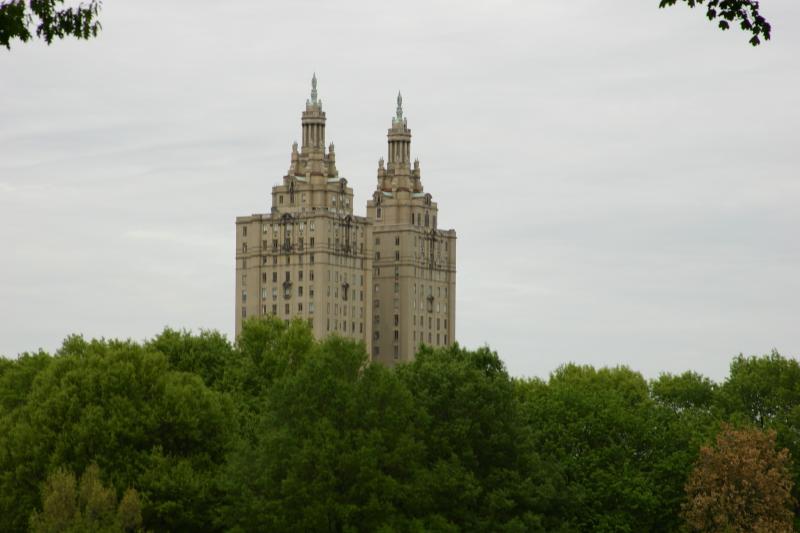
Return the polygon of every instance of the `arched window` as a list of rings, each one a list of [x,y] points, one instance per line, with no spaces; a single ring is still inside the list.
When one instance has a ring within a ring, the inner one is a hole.
[[[377,218],[381,218],[381,209],[379,206],[376,211],[377,217]]]

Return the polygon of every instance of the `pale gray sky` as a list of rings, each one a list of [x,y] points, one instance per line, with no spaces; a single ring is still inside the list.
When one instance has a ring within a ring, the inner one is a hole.
[[[102,11],[103,32],[98,40],[16,45],[0,59],[0,354],[56,348],[67,334],[144,339],[164,328],[214,328],[231,335],[234,324],[234,216],[269,210],[269,190],[287,170],[312,72],[316,70],[339,169],[355,189],[359,215],[375,185],[377,160],[383,155],[398,88],[413,132],[412,156],[420,158],[424,186],[440,204],[440,226],[458,230],[457,339],[471,348],[486,343],[499,352],[513,374],[544,376],[567,360],[596,365],[627,364],[648,376],[691,369],[722,379],[733,354],[764,353],[775,347],[785,355],[800,355],[800,4],[795,0],[766,0],[761,4],[774,29],[773,41],[753,49],[742,31],[719,32],[701,15],[682,6],[659,11],[656,1],[596,0],[325,2],[107,0]]]

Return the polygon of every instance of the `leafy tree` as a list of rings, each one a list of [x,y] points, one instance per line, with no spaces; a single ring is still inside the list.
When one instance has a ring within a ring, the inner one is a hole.
[[[650,386],[653,397],[660,403],[676,411],[682,411],[690,409],[698,409],[707,410],[712,407],[717,387],[710,379],[694,372],[688,371],[680,375],[662,374],[658,379],[651,382]]]
[[[757,357],[746,357],[739,355],[731,362],[729,376],[719,391],[718,403],[728,416],[740,416],[762,428],[769,427],[774,423],[784,421],[791,416],[800,404],[800,364],[796,360],[782,357],[777,351],[773,351],[768,355]]]
[[[164,355],[129,341],[86,341],[80,337],[69,337],[58,353],[38,372],[22,405],[0,417],[0,531],[22,531],[37,500],[38,487],[53,468],[63,467],[78,472],[95,462],[105,471],[118,489],[135,485],[142,493],[144,523],[146,528],[177,530],[208,530],[217,497],[215,477],[227,451],[232,430],[229,401],[221,394],[208,389],[199,376],[171,370]]]
[[[30,519],[30,532],[35,533],[87,533],[140,531],[142,523],[141,502],[136,490],[130,488],[126,490],[121,501],[117,504],[117,496],[114,488],[104,486],[100,478],[100,471],[96,464],[90,464],[77,484],[74,473],[60,467],[49,475],[42,490],[42,512],[34,511]]]
[[[740,424],[751,424],[763,429],[774,429],[777,433],[777,443],[779,447],[788,449],[792,456],[800,456],[800,364],[796,359],[783,357],[776,350],[767,355],[746,357],[740,354],[731,362],[729,376],[720,388],[716,396],[715,403],[724,419]],[[794,482],[794,495],[796,499],[800,496],[800,465],[792,462],[791,466]]]
[[[201,331],[199,335],[194,335],[185,330],[179,332],[166,327],[163,332],[145,344],[145,348],[154,350],[163,353],[166,357],[171,369],[196,374],[201,377],[207,386],[218,389],[224,387],[223,382],[224,374],[234,362],[236,356],[230,343],[225,336],[216,331]]]
[[[529,429],[525,426],[516,389],[499,357],[486,347],[473,352],[455,345],[441,350],[423,346],[412,363],[398,368],[396,372],[413,395],[415,402],[422,410],[422,417],[414,426],[415,437],[425,445],[422,461],[424,468],[418,472],[409,507],[428,529],[503,531],[537,531],[556,528],[546,520],[557,498],[561,480],[551,466],[542,461],[532,446]]]
[[[35,354],[23,353],[16,360],[0,359],[0,413],[9,414],[24,405],[31,390],[35,377],[51,362],[51,355],[41,351]]]
[[[596,369],[584,366],[565,365],[552,374],[548,381],[533,380],[520,384],[525,403],[527,425],[533,429],[535,447],[546,461],[558,466],[567,486],[563,487],[559,518],[567,529],[583,531],[674,531],[679,525],[677,514],[683,495],[683,486],[701,441],[696,435],[705,422],[693,418],[685,420],[681,414],[659,405],[650,398],[647,384],[641,375],[624,367]]]
[[[334,336],[321,343],[301,344],[307,347],[271,353],[260,362],[270,361],[262,368],[279,369],[265,397],[265,408],[258,418],[252,439],[243,439],[229,462],[226,487],[228,492],[227,507],[223,515],[225,525],[241,531],[356,531],[403,530],[407,520],[402,511],[413,469],[421,453],[420,445],[414,440],[414,406],[409,392],[391,371],[381,366],[367,364],[368,358],[363,346]],[[278,346],[289,340],[273,337],[277,325],[251,323],[257,328],[240,340],[240,346],[263,334]],[[309,328],[297,321],[282,332],[293,337],[306,338],[297,328]]]
[[[762,431],[754,428],[736,429],[729,425],[723,425],[714,446],[702,447],[695,467],[686,484],[687,502],[683,505],[682,514],[690,530],[711,533],[788,533],[793,531],[793,508],[794,500],[791,494],[790,455],[787,449],[776,451],[775,431]]]
[[[10,49],[10,41],[16,38],[24,42],[32,39],[34,27],[36,36],[42,38],[50,45],[55,38],[63,38],[69,36],[84,39],[97,36],[101,26],[98,17],[101,0],[91,0],[73,7],[63,7],[64,0],[7,0],[0,2],[0,45]]]
[[[738,24],[742,30],[749,32],[752,36],[749,42],[754,46],[761,44],[761,38],[769,40],[771,36],[771,26],[760,13],[760,5],[758,0],[660,0],[659,8],[676,5],[679,1],[685,3],[691,8],[706,5],[706,15],[709,20],[718,22],[718,27],[723,31],[729,29],[732,24]]]

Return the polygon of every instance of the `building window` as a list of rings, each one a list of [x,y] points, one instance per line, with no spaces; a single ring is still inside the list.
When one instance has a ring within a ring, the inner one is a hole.
[[[309,272],[309,279],[310,281],[314,281],[315,277],[314,276],[314,272],[315,271],[311,270]]]
[[[278,305],[274,304],[272,306],[272,313],[273,315],[277,315],[277,306]]]
[[[291,304],[287,303],[285,305],[285,313],[286,315],[290,314],[290,305]]]
[[[309,302],[308,308],[309,312],[310,313],[314,313],[314,304],[313,302]]]
[[[373,355],[375,356],[379,356],[379,348],[378,346],[374,346],[373,351]]]
[[[283,204],[283,195],[279,195],[279,204]]]
[[[246,289],[244,290],[242,290],[242,303],[246,303],[247,297],[247,293]]]
[[[273,282],[277,282],[277,278],[278,274],[277,271],[274,271],[272,274],[272,280]]]
[[[400,259],[400,253],[401,252],[397,251],[395,253],[395,261],[399,261]]]
[[[298,312],[301,313],[303,312],[303,305],[301,301],[299,304],[298,302]]]
[[[247,236],[247,226],[243,226],[242,229],[242,236],[245,237]]]
[[[298,286],[298,296],[301,297],[303,296],[303,286]]]
[[[285,281],[288,282],[290,281],[290,273],[291,272],[287,271],[285,273]]]
[[[397,341],[399,340],[399,332],[398,330],[394,330],[394,340]]]
[[[399,357],[399,347],[395,345],[393,348],[394,348],[394,359],[398,359]]]
[[[309,286],[309,298],[312,299],[314,298],[314,288],[313,286]]]
[[[315,244],[315,239],[314,237],[310,237],[310,245],[312,248]]]
[[[263,274],[262,272],[262,283],[266,284],[267,282],[267,275],[265,271]]]
[[[380,219],[381,217],[381,209],[379,206],[376,211],[377,214],[377,218]]]
[[[394,316],[394,324],[395,326],[399,326],[399,316],[400,315],[396,314]]]
[[[309,257],[309,262],[310,264],[314,264],[315,260],[314,254],[310,254]]]

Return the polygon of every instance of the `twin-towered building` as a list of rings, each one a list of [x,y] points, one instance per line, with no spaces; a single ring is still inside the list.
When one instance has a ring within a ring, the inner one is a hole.
[[[296,316],[308,321],[318,339],[333,333],[364,341],[373,360],[388,364],[411,360],[420,344],[439,346],[454,343],[455,325],[456,232],[437,228],[438,206],[423,189],[418,160],[410,161],[411,132],[403,115],[402,98],[398,95],[396,114],[388,131],[388,158],[379,160],[376,189],[368,203],[366,217],[353,215],[353,191],[337,169],[334,145],[325,146],[325,117],[313,77],[311,96],[302,115],[302,145],[293,144],[289,169],[281,184],[273,187],[271,212],[236,218],[236,335],[247,317],[274,315],[287,320]]]

